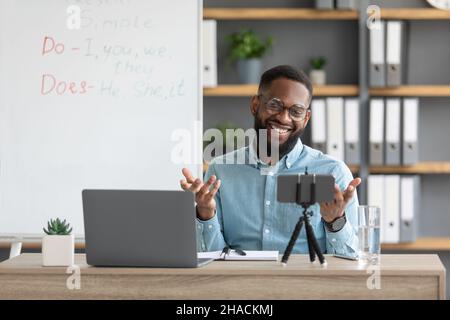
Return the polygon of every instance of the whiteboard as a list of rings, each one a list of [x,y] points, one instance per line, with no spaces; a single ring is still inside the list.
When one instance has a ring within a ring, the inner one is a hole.
[[[1,0],[0,6],[0,236],[39,236],[43,234],[42,229],[50,218],[62,217],[70,222],[77,237],[84,235],[81,193],[83,189],[119,189],[180,190],[181,168],[187,166],[200,177],[201,171],[201,141],[196,138],[202,131],[202,109],[200,32],[202,17],[202,1],[192,0]],[[180,142],[173,139],[176,129],[189,136],[193,142],[189,146],[190,160],[185,164],[173,161],[173,149]]]

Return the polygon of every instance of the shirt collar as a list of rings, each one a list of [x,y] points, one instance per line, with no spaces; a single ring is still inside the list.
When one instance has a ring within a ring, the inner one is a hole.
[[[304,148],[304,146],[300,138],[299,138],[294,148],[289,152],[285,158],[285,162],[286,168],[290,168],[294,162],[298,159]]]
[[[285,163],[286,168],[290,168],[292,165],[298,158],[303,150],[304,146],[300,138],[299,138],[296,144],[292,150],[285,156],[279,161]],[[268,167],[269,165],[265,163],[258,158],[256,150],[257,150],[257,141],[256,136],[252,141],[248,148],[249,164],[257,167],[264,166]]]
[[[260,165],[264,165],[265,163],[260,160],[257,155],[257,138],[255,137],[250,144],[248,148],[249,156],[249,164],[254,166],[257,167]]]

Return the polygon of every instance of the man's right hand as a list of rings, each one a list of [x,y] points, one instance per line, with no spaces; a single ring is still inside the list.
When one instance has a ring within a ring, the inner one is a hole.
[[[182,189],[186,191],[190,191],[194,193],[197,206],[197,217],[202,220],[208,220],[214,217],[216,208],[216,202],[214,198],[222,182],[213,175],[210,177],[206,183],[203,183],[201,179],[193,177],[191,173],[187,168],[183,168],[182,171],[183,174],[186,179],[180,180],[180,184]]]

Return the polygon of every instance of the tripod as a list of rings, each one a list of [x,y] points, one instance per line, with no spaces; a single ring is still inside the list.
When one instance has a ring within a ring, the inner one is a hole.
[[[284,254],[282,258],[282,264],[286,265],[302,227],[304,223],[305,225],[306,235],[307,239],[310,261],[314,263],[316,254],[322,266],[326,266],[326,261],[322,253],[315,236],[313,228],[310,222],[310,217],[313,213],[308,213],[309,207],[315,203],[315,194],[316,190],[315,179],[315,175],[313,175],[313,181],[310,187],[310,201],[304,202],[301,199],[301,184],[300,179],[301,175],[299,173],[297,184],[296,200],[297,204],[301,205],[303,209],[303,212],[298,221],[291,236],[290,240],[285,250]],[[306,176],[309,173],[305,172]]]

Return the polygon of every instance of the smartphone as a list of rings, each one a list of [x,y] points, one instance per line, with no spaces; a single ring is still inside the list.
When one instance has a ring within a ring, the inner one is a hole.
[[[299,174],[292,174],[290,175],[279,175],[277,179],[277,200],[280,202],[307,203],[312,202],[311,191],[311,187],[314,182],[315,188],[315,197],[314,202],[320,203],[325,202],[329,202],[334,200],[334,190],[335,180],[332,175]],[[300,183],[300,190],[298,190],[298,183]],[[297,195],[300,195],[299,199],[297,199]]]
[[[357,256],[346,256],[337,254],[333,254],[333,256],[339,258],[348,260],[357,261],[359,260]]]

